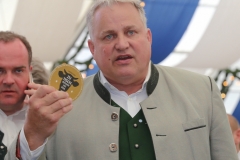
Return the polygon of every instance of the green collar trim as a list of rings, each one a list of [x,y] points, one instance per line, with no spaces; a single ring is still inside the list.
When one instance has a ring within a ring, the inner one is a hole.
[[[95,74],[93,81],[94,87],[99,96],[103,99],[106,103],[111,104],[111,98],[110,94],[106,88],[102,85],[99,79],[99,76],[100,72],[96,73],[98,74]],[[159,76],[159,74],[155,66],[151,63],[151,75],[148,82],[147,83],[146,89],[148,96],[151,95],[151,94],[154,90],[158,82]]]

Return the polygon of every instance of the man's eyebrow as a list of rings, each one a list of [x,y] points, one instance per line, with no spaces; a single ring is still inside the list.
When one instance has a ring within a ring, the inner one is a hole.
[[[136,28],[136,26],[134,25],[130,25],[132,26],[128,26],[124,27],[124,31],[125,30]]]
[[[18,66],[13,68],[18,69],[23,69],[24,68],[25,70],[26,66]]]
[[[104,30],[106,31],[102,31],[101,34],[102,35],[111,33],[115,33],[117,31],[111,30]],[[131,29],[137,27],[134,25],[129,25],[131,26],[126,26],[122,29],[126,30]]]
[[[116,33],[115,32],[114,30],[104,30],[106,31],[102,31],[101,35],[112,33]]]

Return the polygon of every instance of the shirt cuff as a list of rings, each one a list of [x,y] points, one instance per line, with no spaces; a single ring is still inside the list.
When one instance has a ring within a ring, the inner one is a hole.
[[[42,144],[44,145],[42,145],[36,149],[32,151],[30,149],[28,143],[26,139],[25,134],[23,129],[21,129],[20,134],[20,151],[22,159],[35,160],[40,156],[43,151],[46,144],[48,140],[47,138],[44,143]]]

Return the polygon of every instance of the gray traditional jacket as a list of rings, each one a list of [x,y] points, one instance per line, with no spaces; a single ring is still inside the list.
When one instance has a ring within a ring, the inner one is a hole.
[[[152,70],[150,79],[147,85],[147,92],[150,93],[148,98],[139,104],[142,109],[151,133],[156,157],[157,160],[238,160],[230,128],[223,103],[214,80],[206,76],[174,68],[152,65]],[[99,80],[97,75],[85,78],[83,91],[79,98],[74,102],[74,108],[61,119],[55,132],[49,139],[44,152],[39,159],[44,160],[57,160],[119,160],[118,146],[119,142],[119,120],[112,120],[112,114],[115,113],[119,115],[119,108],[109,105],[111,98],[109,93],[102,85]],[[15,145],[14,144],[6,157],[11,160],[15,159]]]

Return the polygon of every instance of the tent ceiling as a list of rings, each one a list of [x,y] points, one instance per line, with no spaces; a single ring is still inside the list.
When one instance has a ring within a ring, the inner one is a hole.
[[[23,1],[19,0],[15,16],[11,30],[21,34],[25,35],[30,42],[33,48],[34,56],[45,62],[55,61],[61,59],[66,53],[78,34],[81,28],[78,23],[79,15],[80,11],[84,9],[82,7],[84,1],[74,0],[70,1],[60,0],[47,1],[27,0]],[[200,69],[205,68],[221,68],[228,67],[240,58],[240,44],[239,40],[240,36],[240,0],[221,0],[211,21],[205,33],[199,43],[183,62],[178,65],[178,67],[191,68],[196,68]]]
[[[240,0],[221,0],[211,21],[205,33],[200,41],[196,47],[181,64],[178,65],[178,67],[201,68],[223,68],[228,67],[235,62],[240,58],[240,40],[239,42],[240,34],[240,28],[239,30],[240,22]]]
[[[83,1],[76,0],[72,0],[71,2],[63,0],[42,1],[34,0],[24,0],[26,1],[19,0],[14,20],[13,21],[12,28],[11,30],[23,35],[26,36],[32,46],[33,50],[33,56],[37,57],[43,61],[47,62],[51,61],[55,61],[62,58],[66,53],[72,43],[75,39],[78,33],[77,24],[78,17],[80,12]]]

